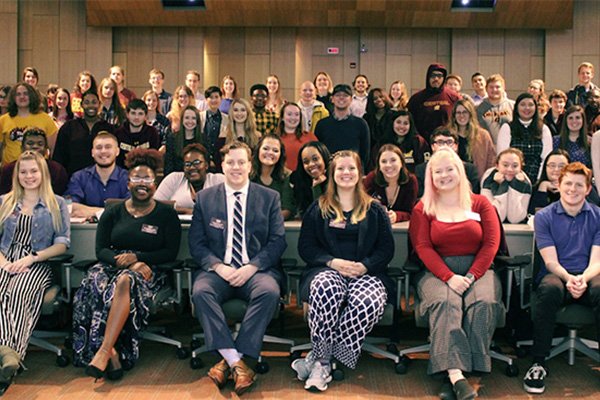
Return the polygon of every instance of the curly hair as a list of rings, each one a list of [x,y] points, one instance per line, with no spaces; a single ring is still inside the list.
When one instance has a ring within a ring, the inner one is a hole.
[[[158,150],[152,149],[147,149],[137,148],[129,152],[128,152],[125,158],[125,165],[130,171],[135,168],[139,166],[145,166],[149,168],[155,172],[163,167],[163,158],[161,154]]]

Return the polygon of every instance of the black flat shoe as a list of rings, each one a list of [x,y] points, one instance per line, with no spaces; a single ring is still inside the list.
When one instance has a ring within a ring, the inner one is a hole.
[[[453,386],[448,378],[445,378],[439,390],[439,391],[438,395],[441,400],[454,400],[456,399]]]
[[[95,382],[99,379],[103,378],[105,374],[106,370],[101,370],[98,368],[92,365],[87,365],[85,368],[85,374],[95,379],[94,383]]]
[[[477,393],[473,387],[469,383],[466,379],[460,379],[454,384],[453,389],[457,400],[471,400],[477,397]]]

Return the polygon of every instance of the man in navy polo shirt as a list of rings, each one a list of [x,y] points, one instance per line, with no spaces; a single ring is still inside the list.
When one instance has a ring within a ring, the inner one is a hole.
[[[70,179],[65,196],[70,196],[73,202],[72,216],[89,219],[93,217],[104,208],[105,199],[116,198],[124,199],[129,198],[130,194],[127,186],[128,180],[128,172],[116,165],[116,158],[119,153],[118,141],[114,135],[105,131],[100,133],[94,138],[91,153],[96,164],[76,172]]]
[[[536,291],[536,311],[534,321],[532,356],[533,362],[524,379],[524,389],[530,393],[542,393],[545,389],[544,380],[548,372],[544,362],[550,351],[557,312],[564,304],[579,303],[592,307],[596,320],[596,331],[600,333],[600,209],[586,201],[586,196],[590,193],[592,182],[592,171],[580,163],[575,161],[564,168],[559,178],[559,187],[560,199],[535,214],[535,226],[536,242],[544,264],[535,280],[540,283]]]

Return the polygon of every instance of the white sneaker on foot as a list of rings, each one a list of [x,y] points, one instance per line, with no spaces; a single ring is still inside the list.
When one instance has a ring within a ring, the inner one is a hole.
[[[297,378],[301,381],[305,381],[310,375],[315,363],[311,356],[311,352],[309,352],[305,358],[301,358],[297,359],[292,362],[291,367],[297,374]]]
[[[319,361],[315,362],[311,372],[308,378],[305,383],[305,389],[309,390],[314,388],[320,391],[325,391],[328,387],[328,383],[332,381],[331,370],[331,366],[328,364],[324,366]]]

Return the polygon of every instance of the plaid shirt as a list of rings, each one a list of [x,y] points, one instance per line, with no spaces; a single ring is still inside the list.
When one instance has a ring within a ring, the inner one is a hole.
[[[278,124],[278,118],[276,113],[266,110],[266,109],[259,113],[255,113],[256,127],[257,129],[263,136],[267,134],[274,133],[275,130]]]

